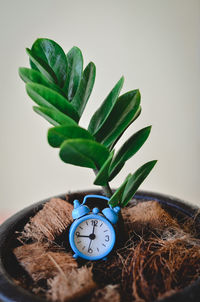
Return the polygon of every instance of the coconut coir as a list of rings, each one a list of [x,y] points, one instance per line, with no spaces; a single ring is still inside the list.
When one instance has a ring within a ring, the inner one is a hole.
[[[52,279],[48,280],[49,289],[47,292],[47,298],[54,301],[59,301],[64,302],[77,300],[81,299],[88,294],[90,294],[97,286],[95,282],[93,281],[92,270],[90,267],[89,269],[85,266],[83,266],[83,267],[69,271],[68,274],[64,273],[65,272],[60,269],[59,268],[59,273]]]
[[[109,256],[107,261],[96,261],[92,262],[82,261],[77,262],[73,259],[68,240],[68,230],[72,221],[71,217],[72,205],[65,200],[54,198],[45,204],[42,210],[32,217],[25,227],[19,238],[22,245],[14,249],[14,253],[18,261],[32,281],[29,288],[33,292],[39,294],[51,301],[70,301],[105,302],[109,301],[118,302],[121,298],[125,301],[153,301],[170,295],[180,290],[197,279],[200,273],[200,242],[189,230],[193,230],[194,220],[189,223],[182,224],[174,218],[155,201],[141,202],[121,210],[124,223],[123,233],[117,230],[117,235],[128,238],[127,242],[121,246],[119,241],[114,250]]]
[[[48,246],[44,244],[36,242],[28,245],[24,245],[19,247],[14,250],[15,255],[20,263],[28,273],[35,282],[45,279],[53,278],[53,277],[57,276],[58,272],[58,268],[65,274],[78,266],[76,261],[71,254],[67,253],[60,248],[55,245],[54,249],[52,245],[51,250],[48,250]]]
[[[45,241],[49,242],[52,241],[66,230],[67,227],[71,224],[73,220],[71,214],[73,209],[73,205],[59,198],[53,198],[45,204],[42,210],[38,212],[35,216],[31,218],[29,222],[25,226],[23,231],[21,234],[21,238],[23,241],[27,241],[31,240],[39,242]]]

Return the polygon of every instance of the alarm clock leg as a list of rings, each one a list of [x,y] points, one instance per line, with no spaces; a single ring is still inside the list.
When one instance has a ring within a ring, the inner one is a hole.
[[[105,257],[103,258],[101,259],[105,261],[107,260],[107,257]]]
[[[73,258],[77,259],[79,256],[75,253],[73,256]]]

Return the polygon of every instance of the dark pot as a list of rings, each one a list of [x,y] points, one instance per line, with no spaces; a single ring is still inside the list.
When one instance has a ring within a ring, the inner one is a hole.
[[[21,231],[29,218],[42,208],[43,204],[49,200],[49,199],[42,201],[34,204],[28,207],[14,215],[6,221],[0,226],[0,301],[5,302],[42,302],[44,300],[32,294],[14,283],[12,278],[15,278],[16,264],[14,256],[12,254],[12,250],[17,244],[16,236],[16,231]],[[185,219],[189,217],[195,217],[196,224],[199,230],[199,236],[200,234],[200,215],[197,215],[198,209],[178,199],[160,194],[140,191],[134,197],[142,202],[152,200],[156,200],[164,206],[171,214],[179,219]],[[175,294],[162,300],[164,302],[196,302],[200,301],[200,278],[190,286]],[[89,191],[91,192],[73,193],[69,194],[71,203],[75,197],[76,198],[77,194],[83,196],[89,193],[97,194],[101,191]],[[65,199],[65,195],[64,195],[58,197]]]

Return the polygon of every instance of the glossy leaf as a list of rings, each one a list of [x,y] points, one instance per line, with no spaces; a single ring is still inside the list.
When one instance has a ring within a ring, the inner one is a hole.
[[[121,206],[121,202],[123,193],[127,183],[131,176],[131,174],[129,174],[126,178],[124,182],[122,184],[115,192],[112,196],[109,201],[109,205],[111,205],[113,207],[119,205]]]
[[[109,171],[109,181],[113,180],[115,177],[122,169],[125,164],[125,162],[120,162],[118,166],[112,171]]]
[[[27,48],[26,51],[29,56],[29,57],[31,61],[37,69],[35,70],[39,70],[49,81],[53,83],[57,83],[57,79],[55,74],[54,72],[48,64],[40,58],[35,55],[31,50]]]
[[[110,169],[110,176],[109,180],[111,180],[118,174],[115,172],[119,172],[123,166],[124,163],[129,159],[140,149],[147,139],[149,135],[151,130],[151,126],[150,126],[140,130],[131,136],[122,146],[117,153],[111,164]]]
[[[37,39],[32,46],[31,51],[33,55],[38,57],[39,58],[49,66],[54,73],[56,77],[56,81],[61,88],[63,87],[66,80],[68,64],[67,63],[67,59],[65,54],[63,50],[57,43],[52,40],[48,39],[44,39],[40,38],[42,39]],[[37,69],[38,67],[36,63]],[[34,60],[33,63],[35,64]]]
[[[48,107],[52,108],[52,107],[57,109],[63,113],[67,115],[76,121],[78,121],[79,117],[76,111],[70,103],[61,95],[55,91],[49,88],[39,84],[33,83],[27,83],[26,85],[26,89],[28,94],[32,99],[34,101],[40,106],[49,108]]]
[[[106,146],[106,147],[110,147],[115,140],[119,137],[131,122],[133,119],[140,105],[140,94],[138,90],[134,90],[127,93],[119,97],[113,108],[106,121],[101,128],[95,135],[96,141],[100,142]]]
[[[110,150],[112,150],[123,134],[130,125],[140,116],[142,109],[140,105],[137,111],[130,122],[126,127],[116,139],[116,141],[115,139],[110,147]]]
[[[108,182],[109,174],[109,169],[114,153],[114,151],[113,151],[105,162],[103,166],[101,168],[96,176],[96,178],[94,182],[95,185],[99,185],[104,186]]]
[[[121,77],[121,78],[114,87],[108,95],[98,110],[96,111],[91,119],[88,129],[93,135],[99,131],[99,130],[105,122],[109,115],[113,107],[116,102],[122,88],[124,81],[124,77]]]
[[[67,163],[79,166],[86,167],[94,169],[99,169],[104,163],[107,159],[109,155],[109,152],[105,147],[98,143],[94,141],[83,139],[71,139],[63,142],[60,149],[60,156],[63,161]]]
[[[95,66],[91,61],[83,72],[83,59],[81,51],[77,47],[73,47],[66,55],[60,46],[54,41],[47,39],[37,39],[31,49],[27,49],[32,69],[24,68],[19,69],[20,76],[27,84],[27,94],[41,107],[33,107],[34,111],[49,121],[55,127],[48,130],[48,140],[50,145],[54,147],[60,147],[60,157],[64,162],[79,166],[91,168],[98,172],[95,179],[94,184],[105,186],[105,191],[110,191],[106,187],[122,168],[127,160],[129,159],[139,150],[146,140],[150,131],[150,127],[145,128],[132,135],[122,146],[114,157],[114,146],[126,130],[140,114],[141,110],[140,103],[140,94],[138,90],[128,92],[119,97],[124,81],[123,77],[118,81],[89,122],[88,131],[82,128],[77,125],[87,103],[93,88],[96,72]],[[139,186],[144,180],[155,165],[156,161],[151,161],[139,168],[132,176],[130,173],[123,183],[111,198],[109,203],[113,206],[120,204],[123,208],[133,196]]]
[[[80,118],[81,117],[91,93],[94,85],[96,72],[96,68],[94,64],[95,63],[90,62],[85,69],[79,86],[75,96],[74,97],[71,103],[73,103],[72,104],[79,114]]]
[[[19,74],[21,78],[25,83],[30,83],[28,82],[40,84],[50,88],[56,91],[66,97],[66,96],[62,90],[62,89],[58,87],[58,86],[51,82],[47,80],[47,79],[43,74],[36,70],[28,68],[24,68],[23,67],[19,68]]]
[[[65,90],[69,101],[71,101],[73,98],[75,94],[80,83],[83,69],[83,57],[81,51],[78,47],[73,47],[67,54],[68,67],[67,76],[64,86],[64,92]]]
[[[59,127],[54,127],[49,129],[48,132],[48,140],[49,144],[53,147],[60,147],[63,142],[68,139],[72,139],[77,138],[87,139],[94,140],[93,136],[86,130],[78,126],[57,126]]]
[[[50,108],[40,107],[35,106],[34,105],[33,110],[44,118],[50,123],[55,126],[62,125],[77,125],[77,123],[72,119],[58,110],[54,108]]]
[[[138,109],[133,117],[133,120],[132,118],[131,123],[132,123],[140,116],[142,109],[140,105],[138,108]]]
[[[148,175],[151,171],[155,165],[157,161],[155,160],[151,161],[146,163],[142,166],[132,175],[128,181],[123,194],[122,199],[122,203],[123,207],[127,205],[136,192],[138,188]]]

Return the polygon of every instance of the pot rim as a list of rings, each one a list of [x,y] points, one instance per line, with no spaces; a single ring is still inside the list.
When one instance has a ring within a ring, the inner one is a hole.
[[[4,251],[8,244],[8,238],[11,238],[16,230],[18,230],[26,224],[30,217],[37,213],[43,206],[49,200],[54,197],[65,199],[65,195],[80,194],[88,194],[97,193],[102,194],[102,191],[98,190],[85,190],[83,191],[69,192],[65,194],[57,195],[38,202],[31,205],[18,212],[5,221],[0,227],[0,301],[11,302],[41,302],[46,300],[33,294],[21,287],[15,284],[11,277],[6,270],[4,266],[4,261],[5,255]],[[153,200],[157,201],[162,204],[170,208],[172,208],[185,215],[191,217],[195,217],[198,210],[198,206],[191,205],[184,201],[180,199],[164,194],[140,190],[135,194],[134,198],[143,202]],[[194,298],[200,296],[200,278],[190,285],[186,287],[181,291],[175,294],[160,301],[170,302],[179,300],[181,296],[182,297],[188,295],[188,300],[183,301],[198,301]],[[197,218],[200,223],[200,217],[198,216]],[[194,294],[197,292],[197,295]],[[191,292],[193,293],[191,296]]]

